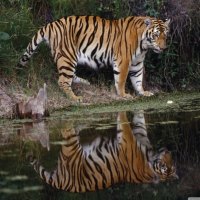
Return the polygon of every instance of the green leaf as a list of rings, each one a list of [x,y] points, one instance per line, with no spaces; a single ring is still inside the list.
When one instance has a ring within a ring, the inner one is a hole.
[[[5,32],[0,32],[0,40],[9,40],[10,38],[9,34]]]

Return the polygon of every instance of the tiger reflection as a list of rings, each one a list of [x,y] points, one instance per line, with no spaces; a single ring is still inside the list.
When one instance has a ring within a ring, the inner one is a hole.
[[[158,153],[154,153],[148,138],[145,123],[144,116],[142,112],[135,113],[133,119],[134,127],[132,128],[127,117],[126,112],[119,112],[117,120],[117,132],[114,139],[99,136],[89,145],[81,145],[79,133],[75,131],[72,124],[68,124],[66,128],[62,130],[62,135],[66,142],[66,144],[62,146],[59,154],[57,167],[53,172],[48,172],[44,167],[40,165],[38,161],[32,157],[29,158],[36,171],[45,182],[56,188],[71,192],[78,192],[93,191],[100,189],[107,188],[114,184],[123,182],[140,183],[147,183],[163,181],[169,179],[177,178],[175,167],[172,158],[171,153],[165,149],[161,149]]]

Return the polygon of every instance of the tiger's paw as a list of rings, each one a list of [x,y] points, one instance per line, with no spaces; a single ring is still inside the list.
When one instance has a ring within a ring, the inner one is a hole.
[[[139,92],[139,96],[153,96],[154,94],[152,92],[148,91],[144,91],[140,93]]]
[[[123,96],[124,99],[132,99],[133,97],[131,94],[127,93],[126,92]]]
[[[72,103],[81,103],[83,100],[82,96],[79,96],[75,95],[73,91],[65,90],[65,92],[67,96]]]
[[[144,96],[153,96],[154,94],[152,92],[148,91],[144,91],[143,97]]]
[[[82,96],[78,96],[74,95],[69,98],[74,102],[78,103],[82,103],[83,101],[83,97]]]

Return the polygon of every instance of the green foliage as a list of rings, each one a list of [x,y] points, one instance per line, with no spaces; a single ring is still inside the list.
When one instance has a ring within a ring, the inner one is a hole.
[[[77,15],[97,15],[98,13],[98,1],[88,0],[59,0],[57,1],[51,0],[49,1],[54,18],[55,20],[64,16]]]
[[[147,0],[144,2],[144,6],[146,14],[150,16],[159,17],[160,13],[159,12],[162,8],[164,5],[164,0],[155,0],[157,1],[153,0]]]
[[[1,29],[0,38],[0,74],[4,74],[2,75],[7,76],[14,74],[17,59],[22,52],[22,51],[26,46],[30,38],[30,34],[34,32],[35,30],[35,26],[33,25],[31,17],[28,9],[26,5],[16,6],[16,4],[19,4],[19,1],[10,1],[6,2],[4,1],[0,1],[1,9],[2,7],[0,14],[0,31]]]

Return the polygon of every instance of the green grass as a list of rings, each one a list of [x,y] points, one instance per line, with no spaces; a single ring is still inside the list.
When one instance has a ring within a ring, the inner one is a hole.
[[[182,104],[185,104],[185,109],[192,109],[192,106],[186,106],[192,102],[192,100],[196,99],[200,99],[200,93],[198,92],[189,92],[187,93],[175,92],[173,93],[165,93],[150,97],[139,97],[133,100],[115,101],[112,102],[114,103],[104,104],[100,104],[102,103],[91,105],[74,105],[70,106],[65,109],[57,111],[56,111],[51,115],[53,116],[58,114],[59,112],[59,115],[75,115],[99,113],[113,112],[122,111],[146,110],[150,110],[158,112],[163,112],[176,110],[180,109],[184,109],[184,108],[180,108]],[[167,101],[173,101],[173,103],[168,105]],[[200,110],[200,106],[199,104],[199,108]]]

